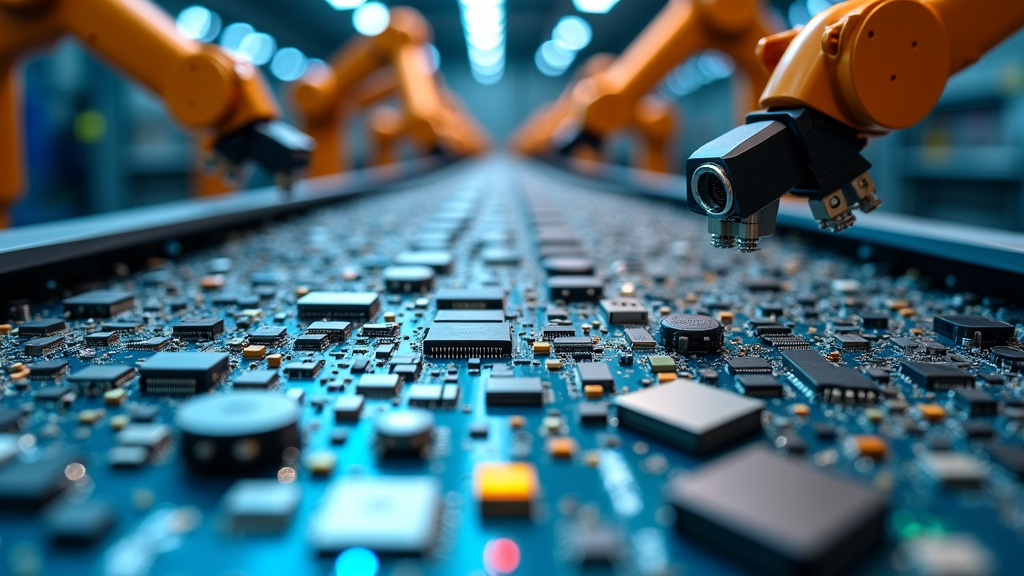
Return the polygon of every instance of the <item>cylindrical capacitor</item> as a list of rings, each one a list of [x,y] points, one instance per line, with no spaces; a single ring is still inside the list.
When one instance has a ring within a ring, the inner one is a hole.
[[[433,439],[434,423],[434,417],[432,413],[426,410],[414,409],[406,410],[392,410],[381,414],[375,419],[374,426],[376,432],[378,449],[382,455],[408,455],[426,457]]]
[[[722,347],[724,339],[724,329],[719,321],[709,316],[681,314],[665,317],[661,323],[661,337],[663,346],[669,350],[673,350],[683,353],[702,353],[716,351]]]
[[[382,275],[385,281],[386,290],[391,293],[423,293],[428,291],[433,287],[436,274],[431,267],[420,265],[393,265],[384,269]]]
[[[208,473],[240,475],[281,466],[285,451],[291,449],[297,450],[300,446],[299,421],[302,409],[293,399],[279,393],[258,391],[236,391],[229,393],[198,396],[187,401],[178,408],[175,425],[182,431],[182,454],[189,466]]]

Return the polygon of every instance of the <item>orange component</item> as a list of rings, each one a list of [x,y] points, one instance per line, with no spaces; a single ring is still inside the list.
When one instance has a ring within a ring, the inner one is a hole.
[[[450,94],[446,94],[432,68],[427,51],[433,33],[429,24],[418,11],[407,7],[391,8],[389,25],[379,36],[357,37],[346,44],[331,58],[331,67],[312,67],[295,86],[293,100],[304,129],[317,141],[317,150],[312,156],[309,173],[318,176],[341,172],[350,165],[342,134],[343,123],[354,113],[397,95],[404,108],[398,118],[389,110],[370,127],[381,151],[376,163],[381,164],[392,160],[398,154],[392,148],[401,136],[408,135],[428,150],[439,148],[456,155],[479,153],[486,148],[486,137]]]
[[[0,0],[0,175],[0,226],[7,225],[7,209],[21,196],[24,186],[20,114],[22,97],[16,61],[38,47],[50,44],[67,34],[75,35],[91,50],[163,98],[172,115],[187,128],[209,130],[219,137],[238,132],[256,123],[280,118],[280,111],[269,88],[256,66],[218,47],[185,38],[177,32],[174,21],[158,7],[144,0]]]
[[[823,10],[799,31],[792,30],[781,36],[765,38],[759,46],[760,60],[773,72],[760,101],[761,106],[771,108],[810,107],[866,134],[882,134],[916,124],[934,108],[949,76],[970,65],[986,52],[1024,25],[1024,3],[1001,0],[849,0]]]
[[[925,403],[921,403],[916,406],[922,417],[932,423],[937,423],[943,421],[946,415],[946,410],[940,405],[933,403],[923,404]]]
[[[267,347],[263,345],[250,345],[243,348],[242,353],[244,359],[262,359],[266,355]]]
[[[539,482],[536,468],[531,463],[508,463],[493,462],[477,464],[474,470],[474,486],[477,499],[486,513],[497,515],[519,515],[524,512],[527,514],[538,494]]]
[[[547,448],[552,457],[558,459],[572,459],[578,450],[578,445],[575,439],[571,437],[564,436],[551,438],[547,442]]]
[[[273,368],[280,367],[283,359],[283,356],[280,354],[272,354],[266,357],[267,366]]]
[[[597,384],[590,384],[584,386],[584,394],[587,399],[600,399],[604,394],[604,386]]]
[[[868,457],[877,460],[883,459],[887,455],[888,447],[886,442],[882,437],[875,435],[856,435],[851,438],[855,450],[858,455]]]

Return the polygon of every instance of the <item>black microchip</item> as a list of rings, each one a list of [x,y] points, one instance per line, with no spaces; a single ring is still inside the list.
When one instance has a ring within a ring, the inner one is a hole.
[[[699,370],[700,381],[710,384],[714,384],[718,382],[719,378],[719,374],[717,370],[710,368],[703,368]]]
[[[652,349],[656,347],[656,341],[647,329],[643,328],[628,328],[624,330],[625,339],[633,350],[641,350]]]
[[[810,343],[802,337],[790,334],[767,334],[760,337],[761,341],[766,344],[781,350],[804,350],[812,348]]]
[[[854,369],[847,366],[838,366],[829,362],[813,350],[794,350],[783,352],[784,363],[791,368],[793,376],[800,382],[825,400],[840,402],[875,402],[878,397],[878,388]]]
[[[337,423],[349,421],[358,421],[362,412],[365,403],[365,399],[363,395],[351,395],[349,396],[339,396],[335,401],[332,409],[334,413],[335,421]]]
[[[399,323],[391,322],[382,323],[364,324],[360,330],[360,335],[369,338],[388,338],[397,336],[400,330]]]
[[[44,522],[48,534],[55,544],[62,545],[77,545],[90,544],[98,541],[105,537],[114,526],[116,519],[114,508],[105,502],[94,501],[79,503],[63,503],[47,511],[44,518]]]
[[[837,432],[835,424],[824,422],[813,423],[812,428],[816,437],[822,440],[835,440]]]
[[[574,276],[552,276],[548,278],[548,284],[550,291],[550,295],[553,300],[578,301],[599,301],[603,296],[604,283],[602,279],[595,276]]]
[[[577,409],[582,425],[588,425],[606,426],[608,418],[608,402],[585,402],[577,405]]]
[[[540,377],[491,377],[488,381],[486,389],[486,405],[491,406],[540,406],[543,402],[543,389]]]
[[[764,447],[754,446],[737,451],[703,466],[696,472],[671,480],[666,497],[676,510],[676,527],[683,535],[713,547],[733,558],[752,564],[761,574],[818,576],[841,574],[884,538],[888,502],[884,494],[859,483],[826,473],[791,458],[780,457]]]
[[[970,416],[984,416],[995,415],[998,410],[998,405],[996,400],[991,394],[986,391],[968,387],[955,390],[953,394],[955,403]]]
[[[584,386],[592,384],[601,386],[607,391],[614,391],[615,387],[615,383],[611,372],[607,364],[600,362],[581,362],[576,365],[582,385]]]
[[[67,396],[75,391],[71,386],[61,385],[63,386],[47,386],[36,389],[32,394],[37,402],[56,402],[66,397],[73,398],[74,396]]]
[[[60,349],[63,345],[65,340],[63,335],[55,335],[53,336],[35,338],[24,343],[24,352],[30,356],[42,356],[50,354]]]
[[[417,380],[421,369],[420,365],[414,364],[396,364],[391,366],[390,373],[398,375],[403,381],[410,382]]]
[[[782,316],[784,313],[784,307],[781,303],[775,302],[761,302],[757,304],[757,309],[758,313],[765,317],[776,316]]]
[[[972,440],[985,439],[990,439],[995,435],[995,430],[991,423],[971,420],[963,422],[962,426],[967,437]]]
[[[770,374],[772,371],[771,365],[764,359],[755,357],[739,357],[728,360],[728,368],[730,373],[735,374],[752,374],[756,373],[765,374]]]
[[[964,372],[955,366],[948,364],[935,364],[902,360],[900,370],[911,382],[931,390],[946,390],[961,387],[970,387],[974,385],[974,377]]]
[[[469,425],[469,435],[473,438],[487,438],[489,431],[489,424],[485,421],[481,421],[479,422],[474,422]]]
[[[62,378],[69,371],[69,361],[62,359],[56,359],[47,361],[39,362],[28,365],[30,372],[30,379],[54,380]]]
[[[862,322],[862,327],[865,329],[879,329],[884,330],[888,329],[889,323],[889,319],[888,314],[876,312],[865,312],[860,315]]]
[[[323,368],[325,364],[324,359],[316,359],[316,360],[292,362],[285,364],[283,368],[284,372],[289,378],[304,379],[311,379],[315,378]]]
[[[306,334],[327,334],[332,342],[342,342],[346,340],[351,336],[352,330],[352,326],[350,322],[344,321],[317,321],[310,324],[306,329]]]
[[[204,319],[192,321],[181,322],[172,327],[173,335],[186,339],[204,339],[211,340],[224,333],[224,323],[223,319]]]
[[[953,315],[949,316],[936,316],[933,320],[933,328],[936,333],[950,340],[956,345],[971,345],[983,348],[1006,344],[1013,339],[1015,330],[1011,324],[975,315]]]
[[[322,333],[318,334],[304,334],[296,337],[293,343],[293,348],[296,350],[322,351],[330,345],[330,338],[328,334]]]
[[[287,336],[287,328],[284,326],[262,326],[249,333],[247,337],[248,341],[252,344],[271,345],[275,345],[282,341]]]
[[[866,372],[867,376],[872,380],[876,382],[882,383],[886,383],[890,381],[890,373],[886,370],[881,368],[871,367]]]
[[[783,288],[781,281],[775,278],[769,277],[748,278],[741,282],[744,287],[753,292],[768,291],[779,291]]]
[[[444,386],[443,384],[415,384],[408,387],[408,392],[407,397],[410,406],[425,407],[437,407],[441,402]]]
[[[50,336],[68,331],[68,323],[62,319],[45,319],[36,321],[24,323],[19,326],[19,336],[23,338],[32,338],[44,336]]]
[[[391,357],[395,350],[395,346],[391,344],[387,344],[378,346],[374,352],[375,358],[379,360],[386,360]]]
[[[388,398],[396,395],[400,390],[402,384],[402,380],[400,376],[395,374],[365,374],[359,380],[356,387],[356,393],[360,395],[371,397],[383,397]]]
[[[746,396],[761,397],[781,397],[783,393],[783,386],[775,377],[769,374],[741,374],[736,377],[736,381],[737,389]]]
[[[208,391],[226,380],[230,370],[230,359],[228,354],[215,352],[158,352],[140,365],[140,391],[145,394],[185,395]]]
[[[115,316],[134,307],[136,303],[134,295],[128,292],[117,290],[96,290],[74,296],[63,301],[65,312],[70,314],[74,318],[87,318],[91,317],[102,318]]]
[[[555,339],[553,343],[555,353],[574,353],[579,352],[588,354],[594,350],[594,343],[592,339],[588,337],[561,337]]]
[[[541,335],[543,340],[547,341],[551,341],[557,338],[566,337],[576,337],[576,330],[574,326],[570,325],[564,325],[548,324],[541,327]]]
[[[97,365],[93,364],[68,376],[68,382],[75,385],[80,392],[87,394],[106,391],[114,388],[123,387],[136,377],[136,367],[123,365]]]
[[[119,341],[119,336],[118,332],[112,331],[99,331],[88,334],[85,338],[85,342],[87,346],[96,348],[101,347],[108,347],[113,345]]]
[[[70,464],[83,462],[81,457],[74,453],[63,452],[32,461],[13,460],[0,468],[0,510],[34,510],[43,506],[64,490],[70,483],[65,471]]]
[[[451,309],[440,309],[434,317],[434,322],[505,322],[505,314],[503,310],[497,309],[471,310]]]
[[[250,389],[268,389],[278,384],[279,380],[279,376],[277,370],[251,370],[241,374],[232,380],[233,387],[237,389],[241,388]]]
[[[488,358],[506,357],[511,355],[513,346],[510,323],[433,323],[423,341],[423,351],[426,356],[438,358],[469,358],[473,357]]]
[[[157,351],[162,350],[168,346],[172,342],[172,337],[163,336],[158,337],[154,337],[144,340],[130,342],[126,345],[128,349],[137,350]]]
[[[110,322],[106,322],[101,325],[101,330],[109,332],[117,332],[138,333],[142,328],[142,323],[135,321],[114,321]]]
[[[994,462],[998,463],[1020,479],[1024,481],[1024,447],[1013,444],[999,444],[993,443],[986,446],[986,450],[989,454]]]
[[[380,308],[380,296],[375,292],[311,292],[297,300],[299,318],[313,319],[354,320],[368,321],[376,316]]]
[[[865,351],[870,349],[870,342],[859,335],[853,334],[838,334],[834,337],[837,345],[844,350],[851,351]]]
[[[370,363],[368,359],[364,358],[358,358],[353,361],[351,367],[350,372],[354,374],[367,372]]]
[[[505,300],[504,291],[500,288],[451,289],[439,289],[436,299],[438,309],[473,310],[504,310]]]

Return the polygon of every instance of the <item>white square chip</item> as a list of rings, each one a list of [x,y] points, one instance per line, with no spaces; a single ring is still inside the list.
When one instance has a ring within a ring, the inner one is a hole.
[[[434,545],[439,528],[442,505],[440,482],[434,477],[358,477],[335,481],[328,489],[317,511],[310,522],[309,537],[312,546],[322,553],[334,553],[353,547],[366,547],[379,553],[424,554]]]

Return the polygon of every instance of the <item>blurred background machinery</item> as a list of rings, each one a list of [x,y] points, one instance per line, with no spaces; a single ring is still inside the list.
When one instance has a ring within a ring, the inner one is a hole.
[[[199,188],[195,182],[200,155],[194,140],[169,117],[157,97],[97,61],[72,38],[26,61],[22,110],[29,191],[12,213],[14,226],[182,198]],[[663,1],[565,0],[478,1],[426,0],[405,3],[419,11],[434,33],[424,45],[431,64],[444,76],[442,93],[456,96],[494,142],[504,142],[538,107],[556,100],[587,60],[597,53],[621,54],[667,4]],[[970,68],[952,78],[935,110],[920,124],[871,142],[863,154],[873,165],[872,176],[886,198],[883,210],[1024,231],[1024,92],[1024,35],[1017,33]],[[189,38],[212,43],[250,59],[262,72],[284,106],[284,119],[301,126],[292,95],[302,77],[331,68],[327,63],[340,46],[358,36],[373,37],[387,29],[393,5],[364,0],[305,0],[289,3],[286,11],[274,2],[210,0],[202,4],[165,0],[156,2],[175,18],[178,31]],[[736,122],[735,60],[720,50],[701,50],[663,76],[651,93],[674,104],[675,127],[664,165],[677,167],[698,147],[730,129]],[[375,113],[354,114],[344,123],[347,163],[358,168],[376,162],[379,139],[388,140],[396,114],[385,108]],[[766,3],[775,31],[802,24],[832,4],[827,0],[772,0]],[[626,132],[606,138],[604,156],[617,163],[638,165],[634,136]],[[358,96],[380,105],[396,99],[386,90],[374,96],[368,81]],[[397,148],[398,158],[418,153],[414,145]],[[253,174],[250,185],[270,183],[267,175]]]

